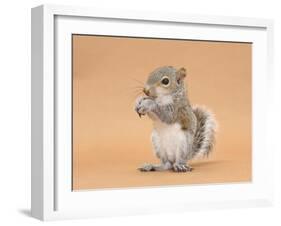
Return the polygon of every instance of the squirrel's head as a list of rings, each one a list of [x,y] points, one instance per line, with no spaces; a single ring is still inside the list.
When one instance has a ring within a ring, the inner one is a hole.
[[[186,69],[184,68],[177,69],[171,66],[165,66],[163,67],[157,68],[157,69],[150,73],[150,74],[145,84],[143,91],[147,96],[154,98],[160,97],[166,95],[172,94],[181,90],[184,90],[184,81],[183,81],[186,75]]]

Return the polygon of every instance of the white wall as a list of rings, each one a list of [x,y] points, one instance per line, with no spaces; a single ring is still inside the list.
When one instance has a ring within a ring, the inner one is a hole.
[[[0,141],[1,145],[0,172],[0,225],[33,225],[42,223],[27,216],[30,205],[30,8],[43,3],[52,3],[51,1],[19,0],[8,0],[1,3],[0,24],[1,31],[0,40],[0,74],[1,78],[0,87]],[[121,9],[130,9],[205,14],[257,17],[271,18],[275,19],[275,69],[276,83],[280,87],[280,69],[279,64],[281,59],[280,52],[281,28],[281,17],[279,1],[267,0],[256,1],[236,0],[218,0],[204,1],[200,0],[190,1],[171,0],[167,1],[161,0],[140,0],[136,1],[108,0],[86,0],[74,1],[58,0],[53,3],[60,4],[83,5]],[[281,202],[280,193],[281,189],[280,178],[281,154],[277,152],[275,156],[275,188],[277,201],[275,207],[268,208],[191,212],[183,214],[158,215],[116,218],[63,222],[55,222],[50,224],[69,225],[78,225],[82,224],[89,225],[169,225],[230,225],[281,225]],[[275,90],[275,96],[281,98],[280,90]],[[281,113],[279,102],[276,111],[276,116]],[[275,138],[280,139],[278,133]],[[278,127],[280,123],[276,127],[276,133]]]

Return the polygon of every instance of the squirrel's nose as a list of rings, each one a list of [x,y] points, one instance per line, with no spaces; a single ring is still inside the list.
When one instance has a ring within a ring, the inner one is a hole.
[[[145,88],[144,87],[143,91],[148,97],[149,95],[150,94],[149,89]]]

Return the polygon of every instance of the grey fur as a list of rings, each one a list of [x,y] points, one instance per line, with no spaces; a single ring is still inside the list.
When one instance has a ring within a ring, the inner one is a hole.
[[[192,158],[196,156],[200,156],[204,157],[205,156],[209,157],[208,156],[211,151],[212,150],[215,143],[215,135],[217,124],[214,117],[211,112],[204,108],[203,107],[195,106],[194,108],[193,106],[193,111],[196,116],[197,120],[197,128],[193,145],[193,152]]]
[[[187,172],[193,169],[186,163],[197,156],[208,156],[213,147],[215,140],[215,136],[216,122],[213,115],[204,108],[191,106],[187,97],[184,83],[185,69],[182,68],[178,70],[170,66],[159,68],[152,72],[149,76],[145,86],[146,91],[149,95],[137,99],[135,109],[139,115],[148,115],[153,121],[155,125],[152,134],[152,142],[156,155],[161,161],[160,165],[145,164],[140,170],[143,171],[159,171],[171,169],[176,172]],[[164,77],[169,79],[169,85],[163,85],[161,82]],[[165,131],[167,125],[167,129],[163,136],[163,127]],[[171,127],[173,131],[168,131]],[[179,138],[184,135],[184,139]],[[163,142],[167,145],[163,147]],[[159,88],[161,91],[159,94]]]

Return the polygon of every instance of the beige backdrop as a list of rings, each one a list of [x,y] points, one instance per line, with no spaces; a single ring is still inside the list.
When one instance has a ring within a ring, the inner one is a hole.
[[[85,189],[127,187],[134,187],[183,184],[238,182],[251,180],[251,44],[198,41],[186,41],[87,36],[73,35],[73,186],[74,190]],[[138,81],[145,82],[148,74],[158,66],[171,65],[177,67],[186,67],[188,74],[186,80],[190,100],[192,104],[205,105],[214,112],[219,123],[219,129],[215,148],[209,159],[198,160],[191,163],[195,170],[190,173],[156,172],[143,173],[136,170],[143,162],[158,162],[153,154],[150,141],[151,121],[145,117],[140,119],[133,109],[136,96],[136,89],[141,85]]]

